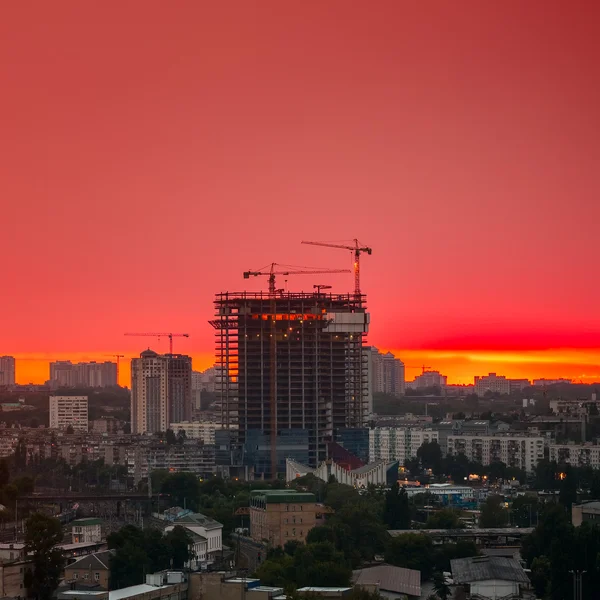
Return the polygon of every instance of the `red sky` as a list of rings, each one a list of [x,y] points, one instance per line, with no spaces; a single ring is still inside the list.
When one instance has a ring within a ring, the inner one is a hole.
[[[359,238],[375,250],[363,263],[363,283],[372,313],[371,343],[395,351],[410,365],[425,362],[461,382],[493,369],[508,375],[567,376],[592,380],[600,370],[600,333],[596,241],[600,211],[600,81],[598,77],[600,4],[592,1],[427,2],[247,2],[149,1],[111,3],[66,1],[4,3],[0,9],[0,169],[2,284],[0,304],[0,353],[17,355],[19,381],[44,381],[50,358],[100,359],[116,351],[132,357],[148,344],[165,351],[167,342],[123,337],[125,331],[186,331],[193,337],[176,342],[175,350],[193,354],[197,368],[209,365],[213,333],[208,324],[214,291],[243,289],[242,272],[271,262],[339,268],[349,266],[350,257],[340,251],[301,246],[299,241]],[[311,289],[313,283],[332,283],[340,292],[351,289],[351,275],[290,278],[289,287]],[[254,290],[267,283],[257,279],[248,284]]]

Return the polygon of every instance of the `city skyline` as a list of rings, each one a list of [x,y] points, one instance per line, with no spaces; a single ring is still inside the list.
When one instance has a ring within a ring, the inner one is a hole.
[[[483,3],[419,5],[381,1],[378,10],[336,2],[301,8],[274,2],[232,7],[184,2],[166,12],[158,1],[116,8],[71,2],[39,4],[34,12],[16,2],[6,7],[0,30],[0,53],[11,58],[3,67],[4,93],[0,99],[4,141],[0,165],[7,230],[0,243],[5,256],[19,255],[5,263],[3,273],[12,290],[3,297],[2,354],[16,356],[18,382],[43,382],[49,360],[102,360],[106,354],[136,355],[146,346],[123,337],[125,331],[187,331],[192,338],[175,342],[175,351],[191,355],[197,369],[213,363],[212,298],[215,292],[266,289],[263,279],[243,280],[242,272],[273,262],[348,269],[350,253],[300,245],[300,241],[357,237],[374,249],[362,262],[362,281],[372,319],[368,343],[398,356],[408,365],[428,364],[448,375],[449,383],[470,382],[474,376],[496,371],[510,377],[600,379],[600,322],[594,252],[600,188],[596,165],[600,150],[600,83],[596,77],[598,3],[548,1],[499,6]],[[352,290],[352,275],[289,278],[289,289],[311,291],[314,284],[330,284],[340,293]],[[123,361],[119,380],[128,384],[129,361]],[[149,340],[151,347],[165,353],[168,345]],[[408,368],[407,380],[419,373]]]

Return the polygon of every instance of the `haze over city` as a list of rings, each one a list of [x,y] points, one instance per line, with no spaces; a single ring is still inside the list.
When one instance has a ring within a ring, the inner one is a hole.
[[[374,249],[363,261],[362,282],[371,315],[369,343],[393,352],[409,366],[428,365],[447,374],[449,383],[472,383],[473,377],[493,370],[511,377],[567,377],[587,383],[600,380],[600,323],[594,249],[600,187],[598,175],[600,82],[589,74],[597,69],[599,5],[583,2],[477,3],[418,5],[389,1],[373,7],[339,2],[292,4],[265,2],[257,5],[183,2],[168,7],[159,2],[105,6],[74,2],[37,4],[35,11],[20,3],[5,4],[0,26],[2,144],[0,158],[5,230],[0,240],[5,260],[1,352],[16,356],[18,383],[46,381],[49,360],[108,360],[117,353],[132,357],[148,346],[166,353],[169,341],[124,337],[126,331],[182,331],[191,337],[175,341],[175,351],[192,355],[197,370],[213,362],[212,304],[215,292],[266,289],[266,278],[244,281],[241,272],[274,263],[349,269],[350,253],[300,245],[301,240],[359,239]],[[343,293],[352,289],[351,274],[288,277],[287,289],[311,291],[313,284],[324,283]],[[129,386],[129,366],[124,362],[119,382]]]

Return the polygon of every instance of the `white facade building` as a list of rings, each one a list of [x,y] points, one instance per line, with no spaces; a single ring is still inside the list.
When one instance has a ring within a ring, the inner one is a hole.
[[[170,424],[170,429],[176,434],[183,429],[187,439],[198,439],[202,441],[206,444],[215,444],[215,430],[221,427],[213,421],[183,421],[185,422],[173,423]]]
[[[102,520],[95,518],[84,518],[73,521],[71,525],[72,539],[72,544],[83,543],[91,543],[100,542],[102,539],[102,530],[101,532]]]
[[[172,525],[165,527],[165,534],[176,526],[181,526],[187,529],[192,535],[199,545],[199,550],[205,553],[205,558],[206,562],[212,562],[221,553],[223,548],[222,541],[222,533],[223,525],[215,520],[200,513],[189,513],[174,520]],[[206,541],[202,545],[202,539]]]
[[[381,460],[390,462],[398,460],[400,465],[404,465],[406,460],[416,457],[418,449],[425,443],[435,441],[439,443],[439,432],[428,428],[396,427],[376,427],[369,430],[369,462],[373,463]]]
[[[49,396],[49,427],[56,429],[66,429],[70,426],[76,431],[88,431],[88,396]]]
[[[463,454],[471,461],[478,462],[485,466],[500,460],[508,466],[523,469],[527,472],[532,472],[537,463],[544,458],[544,438],[521,435],[461,435],[449,435],[447,439],[447,455],[454,455]]]
[[[10,356],[0,356],[0,387],[5,386],[11,386],[15,384],[15,361],[14,357]]]

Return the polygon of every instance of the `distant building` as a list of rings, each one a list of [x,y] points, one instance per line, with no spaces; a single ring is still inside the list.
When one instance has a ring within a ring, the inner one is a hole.
[[[483,396],[488,392],[508,395],[513,392],[520,391],[530,386],[531,382],[526,379],[508,379],[504,376],[494,373],[490,373],[486,376],[475,376],[474,381],[474,392],[479,396]]]
[[[53,389],[78,387],[87,388],[98,388],[113,387],[117,385],[117,363],[108,361],[100,363],[94,362],[87,362],[73,363],[70,361],[55,361],[50,363],[50,377],[49,384]]]
[[[531,473],[539,461],[544,458],[544,437],[531,437],[526,435],[504,434],[493,435],[469,434],[447,435],[447,451],[448,455],[456,456],[462,454],[471,461],[477,462],[485,466],[497,461],[504,462],[507,466],[519,468]]]
[[[114,417],[106,416],[101,417],[101,418],[90,421],[90,431],[94,433],[104,434],[102,433],[115,434],[120,432],[123,428],[123,423],[118,419]]]
[[[167,430],[170,423],[191,420],[191,388],[192,362],[189,356],[174,354],[160,355],[149,349],[141,353],[140,358],[131,359],[131,405],[132,433],[154,433]]]
[[[558,379],[547,379],[541,378],[543,379],[533,379],[533,386],[538,387],[544,387],[553,385],[564,384],[572,384],[572,380],[560,378]]]
[[[72,543],[90,543],[102,541],[102,520],[95,518],[84,518],[76,520],[71,523]]]
[[[88,396],[49,396],[49,427],[55,429],[65,429],[72,427],[74,431],[88,431]]]
[[[171,423],[169,428],[177,435],[180,431],[184,431],[187,439],[197,439],[206,444],[215,444],[215,430],[220,427],[213,421],[184,421],[182,422]]]
[[[282,490],[256,490],[251,492],[250,503],[250,536],[257,542],[267,541],[272,547],[282,547],[290,540],[305,542],[307,534],[316,524],[317,505],[315,494],[288,489]]]
[[[371,347],[369,351],[369,370],[371,387],[373,393],[380,393],[398,396],[404,395],[405,391],[405,367],[403,362],[395,357],[390,351],[385,354],[381,354],[376,347]]]
[[[443,375],[438,371],[426,371],[415,378],[414,382],[407,382],[405,387],[417,390],[421,390],[434,387],[445,388],[447,384],[447,376]]]
[[[549,461],[555,461],[559,464],[566,465],[570,465],[574,467],[591,467],[594,469],[600,469],[600,446],[594,445],[590,443],[580,444],[549,444]]]
[[[290,482],[300,477],[310,474],[327,483],[333,475],[338,483],[358,488],[365,488],[372,484],[378,486],[392,485],[398,478],[398,461],[387,461],[383,460],[350,470],[345,467],[331,460],[324,461],[315,469],[291,459],[286,459],[286,481]]]
[[[11,356],[0,356],[0,387],[7,386],[11,386],[15,385],[15,358]]]
[[[376,427],[369,430],[369,462],[372,463],[383,460],[388,462],[397,461],[403,466],[408,459],[416,457],[418,449],[425,443],[434,441],[439,442],[439,432],[432,429],[417,427]]]

